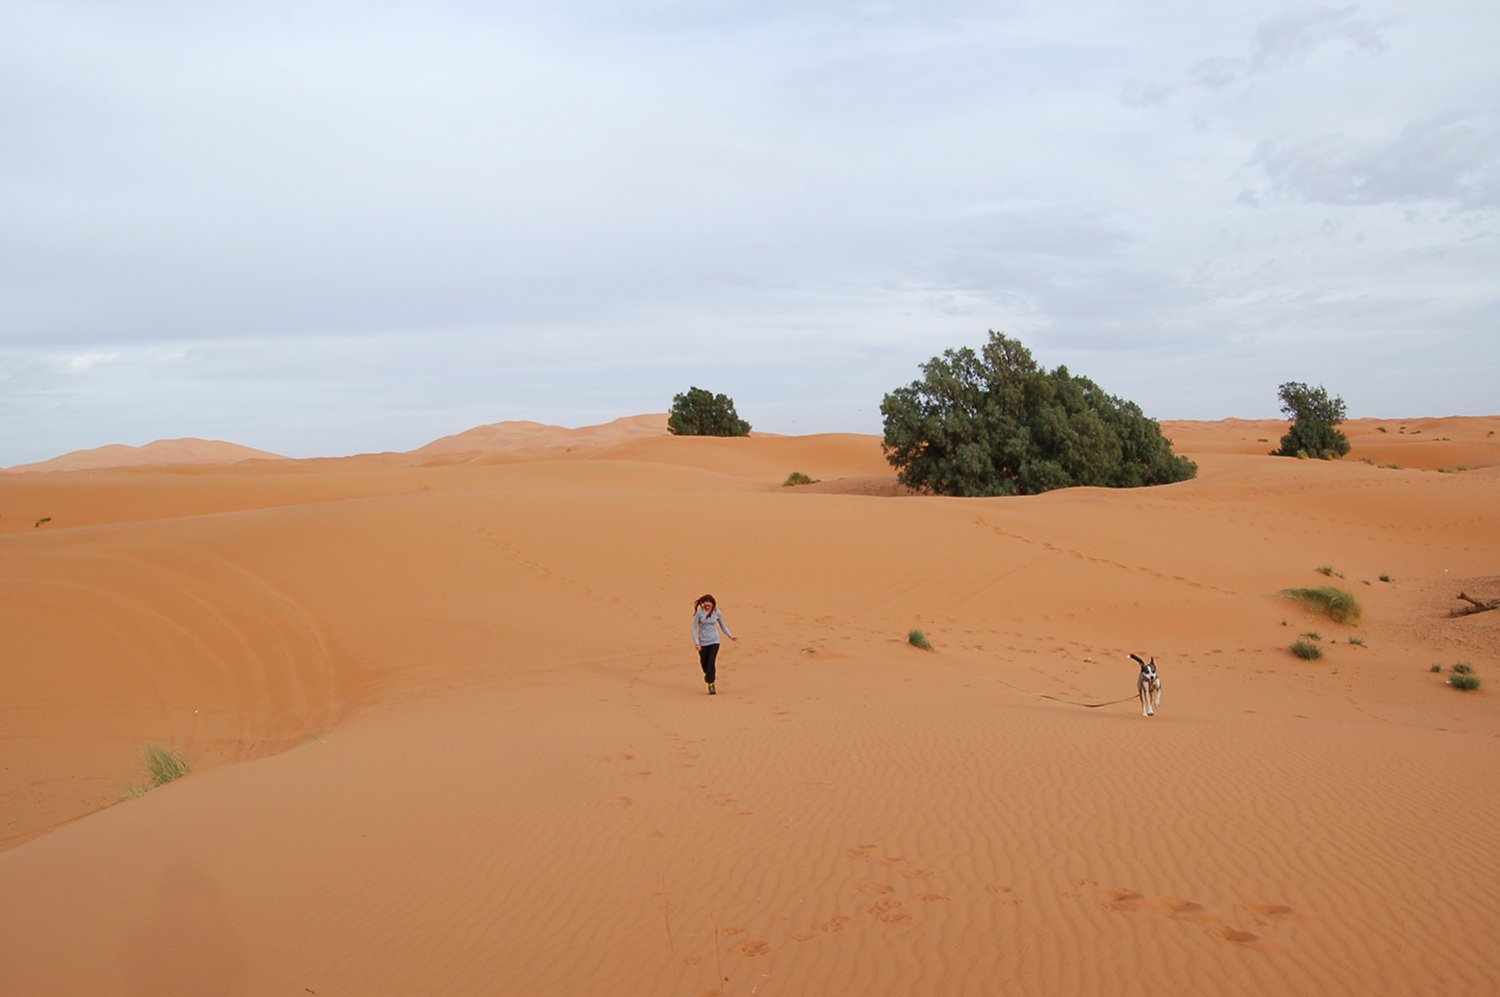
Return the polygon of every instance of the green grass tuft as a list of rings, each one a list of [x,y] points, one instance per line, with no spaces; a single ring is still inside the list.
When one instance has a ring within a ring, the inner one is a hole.
[[[908,640],[911,645],[924,650],[933,650],[931,643],[925,635],[920,629],[912,629],[909,633]]]
[[[799,471],[793,471],[783,483],[783,487],[805,485],[816,483],[816,480]]]
[[[1304,639],[1300,639],[1291,645],[1290,649],[1293,654],[1302,659],[1312,661],[1320,659],[1323,655],[1322,648],[1315,642]]]
[[[168,750],[153,744],[147,749],[144,760],[149,776],[148,789],[164,785],[188,774],[190,768],[184,757],[178,752]]]
[[[1282,594],[1287,597],[1299,600],[1309,607],[1326,615],[1335,622],[1351,625],[1357,624],[1361,619],[1362,611],[1357,601],[1349,592],[1333,587],[1297,588],[1283,590]]]

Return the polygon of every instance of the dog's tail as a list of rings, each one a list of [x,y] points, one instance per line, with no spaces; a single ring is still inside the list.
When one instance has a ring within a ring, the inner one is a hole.
[[[1144,668],[1146,666],[1146,662],[1139,656],[1133,653],[1128,656],[1131,658],[1139,665]]]

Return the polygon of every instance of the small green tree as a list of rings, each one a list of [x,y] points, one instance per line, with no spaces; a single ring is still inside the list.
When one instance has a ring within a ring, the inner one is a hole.
[[[676,435],[695,436],[747,436],[751,430],[751,425],[737,415],[733,401],[724,394],[715,394],[697,387],[690,387],[688,391],[674,396],[668,419],[669,432]]]
[[[1346,418],[1345,402],[1339,397],[1331,398],[1321,385],[1315,388],[1299,382],[1289,382],[1281,385],[1278,392],[1283,414],[1294,421],[1281,440],[1275,456],[1304,456],[1325,459],[1334,459],[1346,455],[1352,447],[1345,434],[1334,428]]]
[[[902,484],[923,492],[959,496],[1031,494],[1078,485],[1125,487],[1169,483],[1194,477],[1196,464],[1174,453],[1155,420],[1147,419],[1137,405],[1109,395],[1091,381],[1060,367],[1050,372],[1040,368],[1021,342],[991,331],[989,341],[978,353],[968,348],[950,350],[922,365],[923,379],[885,395],[881,407],[885,428],[883,450]]]

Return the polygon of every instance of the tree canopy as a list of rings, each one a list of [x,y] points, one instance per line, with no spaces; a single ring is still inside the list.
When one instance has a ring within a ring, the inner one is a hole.
[[[751,425],[737,415],[733,400],[721,393],[715,394],[699,387],[690,387],[688,391],[675,396],[668,417],[668,429],[671,434],[689,436],[747,436],[751,430]]]
[[[1294,421],[1281,440],[1275,455],[1313,457],[1325,459],[1340,458],[1351,450],[1349,439],[1335,427],[1346,419],[1345,402],[1339,397],[1331,398],[1322,386],[1312,387],[1300,382],[1289,382],[1281,385],[1278,391],[1282,413]]]
[[[1183,481],[1196,475],[1196,464],[1175,454],[1156,421],[1146,417],[1136,404],[1110,395],[1087,378],[1071,374],[1064,366],[1044,371],[1021,342],[992,331],[988,343],[977,353],[968,347],[950,350],[920,366],[924,377],[886,395],[880,407],[884,420],[883,450],[902,484],[921,492],[957,496],[993,496],[1037,493],[1070,486],[1134,487]]]

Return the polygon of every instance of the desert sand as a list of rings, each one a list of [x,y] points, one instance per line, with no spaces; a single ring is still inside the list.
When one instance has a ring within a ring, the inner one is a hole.
[[[297,995],[1492,994],[1500,990],[1500,611],[1452,618],[1458,593],[1500,598],[1500,418],[1358,420],[1345,425],[1355,451],[1337,463],[1271,457],[1282,422],[1163,423],[1200,475],[1171,487],[972,501],[903,495],[873,436],[674,439],[653,415],[580,431],[525,424],[483,427],[410,453],[295,461],[196,447],[192,458],[122,467],[78,454],[72,470],[0,474],[0,899],[0,992],[8,994]],[[706,696],[688,633],[694,599],[712,591],[739,639],[723,648],[717,697]],[[1358,626],[1333,623],[1279,593],[1331,583],[1353,593],[1365,610]],[[1166,688],[1157,716],[1140,715],[1131,651],[1156,657]],[[193,772],[140,795],[150,745],[182,752]],[[1469,662],[1485,686],[1463,693],[1445,682],[1453,663]],[[1323,659],[1302,661],[1288,647],[1303,633],[1317,632]],[[794,470],[818,483],[783,487]]]

